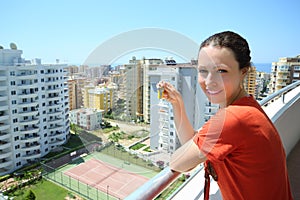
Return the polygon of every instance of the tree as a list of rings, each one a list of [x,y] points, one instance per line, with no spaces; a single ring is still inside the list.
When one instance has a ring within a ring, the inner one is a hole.
[[[35,200],[36,198],[36,197],[32,190],[30,190],[27,195],[26,194],[25,200]]]

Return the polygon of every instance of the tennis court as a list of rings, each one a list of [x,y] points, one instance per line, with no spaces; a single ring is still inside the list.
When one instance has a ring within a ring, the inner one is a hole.
[[[149,180],[149,179],[145,177],[138,174],[135,174],[122,168],[116,167],[108,163],[98,160],[92,157],[90,160],[83,162],[76,166],[72,168],[65,171],[64,174],[69,176],[92,187],[96,188],[107,194],[115,197],[121,199],[123,199],[134,191],[139,187]]]

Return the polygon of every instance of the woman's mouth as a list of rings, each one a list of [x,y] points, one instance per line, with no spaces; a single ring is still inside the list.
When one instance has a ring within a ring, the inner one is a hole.
[[[216,95],[222,92],[222,90],[206,90],[209,95]]]

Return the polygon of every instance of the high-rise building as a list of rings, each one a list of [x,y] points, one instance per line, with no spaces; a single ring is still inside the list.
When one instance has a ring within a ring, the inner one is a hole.
[[[271,93],[275,92],[288,85],[298,80],[300,80],[300,55],[299,55],[295,57],[286,57],[280,58],[278,62],[272,62],[271,79],[269,89],[270,87],[270,93]]]
[[[72,79],[70,79],[66,82],[68,83],[69,99],[69,106],[70,110],[76,109],[78,108],[77,101],[77,94],[76,96],[77,92],[76,81]]]
[[[151,109],[150,96],[151,95],[150,88],[151,88],[150,83],[150,77],[151,72],[157,70],[157,68],[164,64],[164,61],[160,59],[144,59],[142,60],[143,78],[143,83],[142,88],[143,86],[143,90],[142,97],[141,95],[139,101],[141,101],[142,109],[142,113],[143,119],[146,123],[150,123],[151,119],[150,118]]]
[[[130,119],[134,119],[143,118],[143,75],[142,63],[141,60],[137,60],[134,56],[129,62],[129,63],[124,65],[125,69],[124,84],[125,82],[125,89],[126,111],[126,118],[132,120]]]
[[[82,108],[84,106],[83,97],[83,91],[82,89],[89,83],[87,78],[83,77],[77,77],[69,76],[69,78],[67,82],[68,83],[69,95],[69,102],[70,110]]]
[[[193,126],[196,129],[200,128],[205,122],[205,103],[207,99],[201,90],[198,83],[197,67],[189,63],[185,64],[176,64],[172,65],[166,64],[160,65],[148,71],[149,83],[149,99],[145,99],[145,101],[149,101],[149,107],[151,119],[150,130],[150,145],[151,149],[161,151],[168,153],[173,153],[180,145],[175,128],[173,110],[171,104],[164,100],[158,98],[157,95],[158,91],[156,85],[161,79],[170,83],[181,93],[189,121]]]
[[[247,74],[244,80],[244,87],[248,94],[253,95],[255,98],[256,94],[256,67],[252,66],[249,69]]]
[[[0,175],[10,173],[29,163],[35,162],[67,141],[69,134],[69,100],[65,66],[67,65],[58,64],[44,65],[39,61],[32,64],[21,57],[23,51],[17,49],[15,45],[11,45],[11,49],[0,49],[0,160]]]
[[[161,59],[150,59],[142,58],[141,60],[137,60],[134,56],[129,62],[129,63],[124,65],[125,67],[125,74],[124,78],[125,88],[126,110],[129,119],[135,119],[146,122],[146,123],[150,123],[150,108],[149,95],[150,95],[149,88],[150,90],[148,72],[156,68],[160,65],[164,63]]]

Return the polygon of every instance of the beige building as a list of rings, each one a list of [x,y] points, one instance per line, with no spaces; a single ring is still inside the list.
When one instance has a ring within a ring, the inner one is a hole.
[[[164,62],[160,59],[145,59],[137,60],[134,56],[129,62],[129,63],[124,65],[125,69],[125,73],[124,77],[126,108],[127,119],[130,120],[136,119],[137,120],[144,121],[150,124],[150,110],[149,93],[150,95],[149,88],[150,90],[148,72],[156,68]]]
[[[83,94],[84,108],[91,108],[99,110],[104,110],[104,112],[106,112],[113,107],[113,100],[114,95],[113,94],[114,88],[108,87],[94,86],[88,85],[83,88]]]
[[[275,92],[292,83],[298,80],[300,80],[300,55],[299,55],[295,57],[286,57],[280,58],[278,62],[273,62],[272,65],[271,77],[270,86],[270,91],[271,93]]]
[[[77,95],[76,86],[76,82],[75,80],[71,80],[71,79],[67,81],[68,85],[69,93],[69,104],[70,110],[76,109],[78,108],[77,103],[77,98],[76,93]]]
[[[244,87],[248,94],[253,95],[255,98],[256,94],[256,69],[253,65],[252,67],[250,67],[248,72],[244,80]]]

